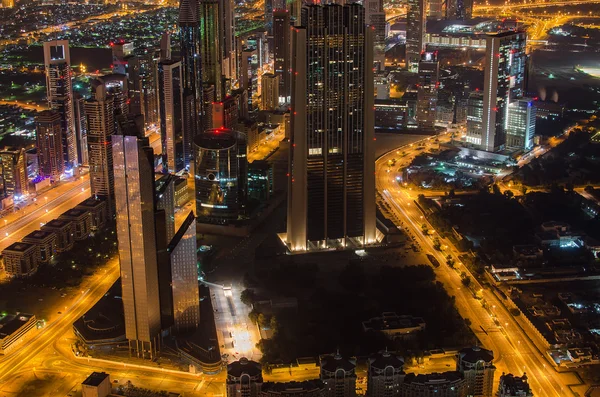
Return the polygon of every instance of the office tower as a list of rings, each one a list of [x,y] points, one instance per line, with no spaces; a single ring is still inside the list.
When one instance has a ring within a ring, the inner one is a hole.
[[[111,42],[110,44],[112,56],[112,68],[113,73],[122,74],[127,74],[128,70],[128,66],[127,57],[133,55],[134,47],[133,42],[126,42],[122,40],[117,42]]]
[[[367,395],[375,397],[387,397],[398,396],[400,391],[400,385],[403,381],[405,376],[403,369],[404,361],[400,358],[387,351],[377,353],[368,359],[368,372]]]
[[[219,5],[219,0],[202,0],[200,3],[200,39],[201,63],[202,81],[204,85],[213,86],[215,91],[214,96],[214,101],[220,101],[222,98],[222,67],[221,63],[222,57],[222,50],[219,43],[224,39],[219,35],[222,31],[221,24],[223,23]]]
[[[290,165],[288,194],[287,245],[293,251],[303,251],[311,247],[316,248],[361,246],[375,242],[375,208],[373,98],[372,33],[364,24],[364,9],[360,4],[333,5],[309,5],[302,9],[302,26],[293,30],[291,133]],[[330,43],[326,50],[325,41]]]
[[[235,25],[235,18],[234,16],[235,8],[233,0],[219,0],[219,7],[221,16],[220,23],[221,32],[219,36],[221,40],[219,45],[221,49],[221,54],[222,77],[229,82],[227,86],[231,88],[236,85],[237,75],[237,55],[236,48]],[[222,94],[223,97],[229,94],[231,90],[226,90]]]
[[[256,89],[254,78],[256,74],[258,64],[253,62],[258,58],[258,53],[256,47],[252,46],[243,46],[241,53],[241,57],[239,71],[240,72],[239,79],[239,87],[247,92],[248,106],[249,112],[253,113],[255,107],[253,105],[253,99]]]
[[[453,20],[468,20],[472,18],[473,6],[473,0],[446,0],[446,19]]]
[[[55,181],[59,181],[64,169],[62,131],[62,119],[59,112],[51,110],[47,110],[39,113],[35,118],[36,128],[36,144],[38,157],[39,173],[41,176],[48,177]]]
[[[215,87],[212,85],[203,85],[203,89],[202,104],[203,108],[202,131],[213,128],[213,121],[212,119],[213,108],[212,104],[216,102],[215,95]]]
[[[378,72],[374,77],[374,86],[376,94],[376,99],[381,100],[386,100],[390,98],[391,82],[388,72]]]
[[[90,175],[90,183],[92,196],[100,196],[109,198],[114,196],[113,153],[111,149],[111,136],[115,133],[116,121],[116,116],[127,114],[127,107],[125,90],[127,85],[126,76],[113,74],[97,78],[92,84],[92,97],[85,101],[84,107],[87,123],[88,158]]]
[[[4,197],[11,195],[14,197],[19,197],[28,193],[28,182],[26,165],[25,151],[24,149],[10,148],[6,148],[0,152],[0,160],[2,168],[2,177]]]
[[[526,34],[522,32],[508,31],[487,35],[486,44],[484,83],[484,99],[483,126],[481,148],[487,151],[496,151],[505,147],[508,122],[509,105],[517,99],[522,98],[524,94],[525,72],[527,59],[526,52]]]
[[[400,386],[400,396],[405,397],[472,397],[467,392],[466,382],[462,374],[456,371],[448,371],[441,373],[416,374],[410,373],[406,375],[403,382]]]
[[[500,378],[500,382],[497,397],[534,397],[530,387],[528,383],[528,379],[525,372],[522,377],[518,377],[511,374],[505,374],[503,373]]]
[[[356,396],[356,358],[347,359],[342,357],[339,352],[334,355],[320,356],[320,380],[327,386],[323,397],[349,397]]]
[[[236,131],[223,129],[210,129],[195,138],[195,179],[196,213],[197,217],[204,222],[223,224],[237,219],[244,214],[247,196],[247,160],[246,155],[247,143],[245,134]]]
[[[506,139],[506,147],[523,151],[530,151],[533,147],[533,139],[535,134],[536,120],[536,109],[533,98],[522,98],[516,100],[509,104],[508,115],[508,125]]]
[[[46,81],[47,97],[49,108],[57,111],[61,116],[61,121],[64,163],[67,168],[77,165],[77,151],[74,122],[73,97],[69,44],[68,40],[58,40],[44,43],[44,59],[46,74]]]
[[[280,77],[280,103],[290,103],[291,90],[290,55],[290,34],[291,30],[290,21],[290,15],[288,11],[284,9],[278,9],[274,11],[273,32],[273,38],[274,47],[273,51],[274,57],[274,73]]]
[[[427,130],[434,129],[436,117],[437,100],[439,83],[439,63],[437,57],[437,52],[423,52],[418,67],[418,76],[419,80],[417,91],[417,120],[419,128]]]
[[[430,0],[429,3],[428,17],[429,17],[435,20],[441,20],[444,16],[444,11],[443,6],[446,1],[442,0]]]
[[[170,259],[170,267],[171,273],[170,282],[172,294],[174,328],[175,332],[180,333],[192,331],[198,327],[200,319],[198,277],[196,233],[196,221],[192,210],[188,215],[173,238],[168,245],[167,249]]]
[[[76,141],[78,149],[78,160],[79,164],[87,166],[88,164],[87,128],[87,122],[85,112],[85,98],[78,94],[74,94],[74,121]]]
[[[165,217],[165,236],[164,243],[169,245],[175,234],[175,176],[171,174],[164,174],[155,181],[156,197],[156,202],[157,210],[161,210],[164,211]],[[161,236],[156,236],[160,238]]]
[[[161,60],[158,67],[159,83],[160,130],[161,136],[163,169],[171,173],[176,173],[185,168],[183,133],[182,123],[183,117],[182,67],[181,61],[167,60]]]
[[[172,56],[171,43],[170,38],[170,34],[169,32],[165,32],[161,37],[160,42],[160,54],[159,56],[160,60],[170,60]]]
[[[482,141],[483,123],[483,91],[475,91],[470,93],[467,100],[466,119],[467,124],[466,128],[467,132],[466,137],[466,142],[476,146],[480,146]]]
[[[231,96],[227,96],[223,101],[213,103],[212,110],[212,121],[213,123],[212,128],[217,128],[233,129],[237,123],[239,117],[239,113],[238,102],[235,97]]]
[[[138,68],[139,69],[137,73],[139,78],[141,105],[140,103],[141,112],[144,116],[145,128],[146,132],[151,131],[155,131],[159,129],[158,87],[158,67],[159,57],[155,55],[155,51],[144,49],[140,49],[136,57]]]
[[[425,48],[425,40],[424,40],[426,25],[425,0],[407,0],[407,16],[406,39],[406,57],[405,55],[406,68],[410,71],[417,72],[420,59],[421,53]]]
[[[262,110],[274,110],[279,107],[279,99],[280,95],[279,91],[280,83],[280,76],[274,74],[268,73],[262,74],[261,83],[261,106]]]
[[[179,8],[179,17],[178,22],[180,34],[182,77],[183,118],[182,122],[183,136],[183,147],[184,167],[188,168],[193,157],[192,145],[193,137],[199,133],[198,129],[201,125],[201,114],[202,84],[200,42],[199,43],[200,33],[198,2],[197,0],[181,0]]]
[[[233,362],[227,365],[226,394],[227,397],[237,397],[241,396],[248,397],[258,397],[263,383],[262,372],[262,368],[260,364],[243,357],[238,361]]]
[[[493,397],[493,384],[495,367],[493,364],[493,352],[479,347],[463,348],[457,355],[457,369],[464,377],[467,390],[467,395],[474,397]]]
[[[134,350],[138,357],[153,359],[159,349],[159,336],[161,327],[156,230],[155,226],[154,189],[154,169],[153,152],[147,139],[132,135],[112,135],[112,150],[114,161],[114,174],[117,232],[122,284],[122,298],[124,310],[126,338],[128,339],[130,352]]]
[[[375,67],[379,70],[385,70],[385,48],[386,26],[386,16],[383,7],[383,0],[364,0],[363,3],[365,10],[365,18],[366,24],[370,26],[373,30],[374,60]]]

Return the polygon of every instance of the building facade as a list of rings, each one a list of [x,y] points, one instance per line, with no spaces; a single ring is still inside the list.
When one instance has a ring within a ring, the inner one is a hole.
[[[261,365],[244,357],[237,361],[227,364],[226,395],[228,397],[237,397],[241,396],[246,397],[258,397],[263,383],[262,373],[262,369]]]
[[[3,188],[5,197],[11,195],[14,197],[22,196],[28,193],[28,183],[25,152],[25,149],[6,148],[0,152],[0,161],[2,169],[2,176]]]
[[[419,81],[417,89],[417,120],[419,128],[426,130],[433,130],[435,125],[439,82],[439,63],[437,57],[437,52],[423,52],[418,65],[418,73]]]
[[[58,112],[50,110],[46,110],[39,113],[35,118],[36,128],[36,142],[38,161],[38,171],[41,176],[48,177],[55,181],[59,181],[64,171],[62,136],[61,117]]]
[[[180,61],[169,60],[161,60],[158,66],[159,84],[159,95],[160,125],[162,152],[163,169],[168,172],[172,173],[176,173],[185,168],[184,145],[184,137],[183,124],[184,114],[182,82],[182,65]]]
[[[493,352],[479,347],[464,348],[457,354],[457,371],[463,375],[466,385],[467,395],[474,397],[494,397],[493,385],[495,368],[493,364]]]
[[[279,107],[280,90],[280,77],[281,76],[269,73],[262,74],[261,83],[261,110],[274,110]]]
[[[404,380],[405,374],[403,370],[404,361],[401,358],[387,351],[378,353],[369,358],[368,363],[368,372],[367,395],[375,397],[391,397],[400,395],[400,387]]]
[[[534,145],[534,141],[536,122],[536,107],[532,98],[522,98],[516,100],[509,104],[508,117],[508,125],[506,139],[506,147],[526,152],[532,149]]]
[[[511,374],[505,374],[503,373],[500,378],[500,380],[497,397],[534,397],[530,387],[528,383],[528,379],[525,372],[522,377],[518,377]]]
[[[425,0],[408,0],[407,7],[406,49],[406,55],[405,57],[406,67],[409,71],[416,72],[418,71],[418,65],[421,58],[421,53],[425,48],[426,11],[426,5]]]
[[[320,357],[320,380],[324,383],[325,387],[324,397],[351,397],[356,396],[356,358],[350,358],[348,359],[341,356],[338,351],[336,354],[323,356]]]

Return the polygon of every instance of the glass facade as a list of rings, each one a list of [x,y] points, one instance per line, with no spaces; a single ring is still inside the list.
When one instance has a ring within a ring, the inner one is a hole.
[[[163,60],[159,64],[158,70],[159,80],[159,103],[161,130],[162,155],[163,169],[171,173],[176,173],[185,168],[184,156],[183,119],[182,70],[180,61]]]
[[[418,68],[418,64],[420,60],[425,44],[424,38],[425,34],[426,14],[425,0],[408,0],[407,7],[406,49],[406,56],[405,58],[407,70],[416,72]]]

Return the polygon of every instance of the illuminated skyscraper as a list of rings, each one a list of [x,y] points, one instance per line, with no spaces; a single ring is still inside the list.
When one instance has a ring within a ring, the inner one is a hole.
[[[222,31],[221,24],[223,23],[220,8],[219,0],[201,0],[200,5],[200,40],[202,81],[204,85],[213,86],[215,91],[214,98],[215,101],[220,101],[223,95],[222,68],[221,62],[222,60],[222,50],[220,45],[223,38],[219,36]]]
[[[290,34],[291,30],[290,21],[290,15],[288,11],[284,9],[278,9],[274,11],[273,22],[273,39],[274,47],[273,51],[274,57],[274,73],[280,77],[280,85],[279,94],[281,103],[289,103],[291,94],[290,90],[291,86],[290,61]]]
[[[10,148],[6,148],[0,152],[0,160],[2,168],[2,176],[4,195],[6,197],[10,195],[15,196],[21,196],[28,193],[27,163],[24,149]]]
[[[444,16],[443,7],[443,3],[445,3],[445,1],[441,0],[430,0],[429,5],[428,16],[433,19],[437,20],[441,20]]]
[[[510,103],[508,114],[508,122],[506,146],[509,148],[520,150],[527,152],[533,148],[533,139],[535,134],[536,120],[536,107],[532,98],[521,98]]]
[[[185,168],[183,125],[182,120],[184,119],[183,106],[182,73],[182,65],[180,61],[168,60],[161,60],[158,67],[159,85],[159,94],[160,126],[162,150],[163,168],[172,173],[176,173]]]
[[[87,166],[88,164],[87,128],[87,122],[85,112],[85,98],[79,94],[75,94],[74,99],[74,123],[76,135],[76,141],[78,149],[78,158],[79,164]]]
[[[159,348],[161,321],[155,218],[154,193],[154,169],[153,152],[147,139],[132,135],[112,135],[112,151],[114,162],[115,196],[118,244],[122,285],[122,298],[124,310],[126,338],[129,342],[129,349],[142,358],[153,358]]]
[[[221,62],[223,78],[228,81],[226,87],[233,87],[236,79],[237,79],[237,57],[236,48],[235,25],[235,16],[234,18],[235,6],[233,0],[220,0],[219,6],[221,15],[221,24],[220,22],[221,32],[220,37],[222,40],[220,45],[222,56]],[[223,96],[230,95],[229,91],[223,92]]]
[[[292,32],[292,95],[291,138],[287,230],[287,244],[292,251],[302,251],[313,248],[364,246],[375,241],[375,207],[373,102],[374,94],[372,29],[366,29],[364,8],[358,4],[340,5],[306,5],[302,10],[302,24]]]
[[[35,119],[36,127],[36,144],[39,167],[39,175],[52,178],[55,181],[59,181],[64,169],[62,137],[61,116],[58,112],[47,110],[38,114]]]
[[[417,72],[421,54],[425,47],[425,43],[426,15],[425,0],[408,0],[407,9],[406,45],[406,57],[405,55],[406,66],[409,71]]]
[[[419,61],[418,70],[419,81],[417,91],[417,121],[420,128],[430,130],[434,128],[436,117],[437,101],[439,81],[439,63],[437,57],[437,52],[425,52],[421,54],[421,60]]]
[[[280,76],[274,74],[268,73],[264,73],[261,78],[261,110],[273,110],[279,107],[279,88]]]
[[[44,59],[46,75],[46,80],[47,98],[50,109],[56,110],[61,116],[61,122],[63,145],[63,153],[65,165],[69,168],[78,164],[74,120],[72,78],[70,61],[69,40],[58,40],[44,43]]]
[[[364,0],[363,3],[365,10],[365,18],[366,24],[370,26],[373,30],[374,62],[377,69],[381,70],[385,70],[385,46],[386,24],[386,19],[385,12],[383,8],[383,0]]]
[[[492,34],[488,34],[486,43],[485,71],[484,76],[482,132],[480,147],[487,151],[495,151],[505,147],[508,127],[510,104],[523,97],[525,89],[526,65],[527,61],[526,50],[526,33],[510,31]]]
[[[473,0],[446,0],[446,18],[450,20],[467,20],[472,18],[473,6]]]

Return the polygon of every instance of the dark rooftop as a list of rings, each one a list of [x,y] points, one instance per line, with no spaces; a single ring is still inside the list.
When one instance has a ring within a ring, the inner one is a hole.
[[[33,314],[19,313],[17,314],[0,314],[0,339],[3,339],[12,334],[20,328],[31,319],[34,315]]]
[[[54,233],[50,231],[36,230],[36,231],[29,233],[26,237],[25,235],[24,240],[27,239],[43,240],[49,236],[53,235]]]
[[[228,364],[227,369],[227,375],[238,378],[245,374],[250,375],[248,376],[253,377],[262,376],[262,368],[260,364],[254,361],[249,360],[244,357],[237,361]]]
[[[403,359],[387,351],[383,351],[385,352],[380,352],[374,355],[370,359],[370,366],[379,369],[383,370],[387,367],[391,366],[394,368],[402,368],[404,364]]]
[[[346,359],[342,357],[338,352],[337,354],[333,355],[328,355],[320,357],[321,364],[321,368],[329,372],[334,372],[338,370],[338,369],[342,369],[347,372],[355,369],[356,365],[354,360],[350,359]]]
[[[531,392],[530,388],[527,381],[527,377],[525,373],[520,377],[515,376],[509,373],[510,374],[503,374],[500,378],[500,390],[511,395],[517,395],[524,392],[528,393]]]
[[[104,200],[100,199],[96,199],[92,197],[85,200],[78,204],[77,207],[92,208],[94,208],[100,205],[105,202]]]
[[[105,379],[109,377],[109,374],[108,374],[104,372],[94,372],[88,376],[86,380],[82,383],[83,385],[94,386],[99,386]]]
[[[26,252],[24,251],[26,251],[32,247],[34,247],[34,245],[32,244],[20,242],[15,242],[9,246],[4,249],[3,251]]]
[[[84,209],[78,208],[73,208],[66,211],[62,214],[59,216],[64,217],[73,217],[77,218],[88,213],[88,211]]]
[[[460,351],[459,355],[462,361],[473,363],[480,361],[488,362],[488,363],[493,361],[493,352],[476,346],[473,347],[465,348]]]
[[[325,387],[324,383],[318,379],[313,380],[308,380],[300,382],[295,381],[285,382],[266,382],[262,384],[261,391],[264,392],[281,393],[285,395],[294,394],[302,395],[304,393],[321,390]]]
[[[55,219],[48,222],[43,226],[42,225],[42,229],[47,227],[54,228],[61,228],[71,223],[71,221],[70,220],[60,219]]]
[[[448,372],[438,373],[420,374],[416,375],[413,373],[408,373],[404,379],[404,383],[409,383],[426,385],[446,383],[452,383],[462,380],[463,376],[460,372],[456,371],[446,371]]]

